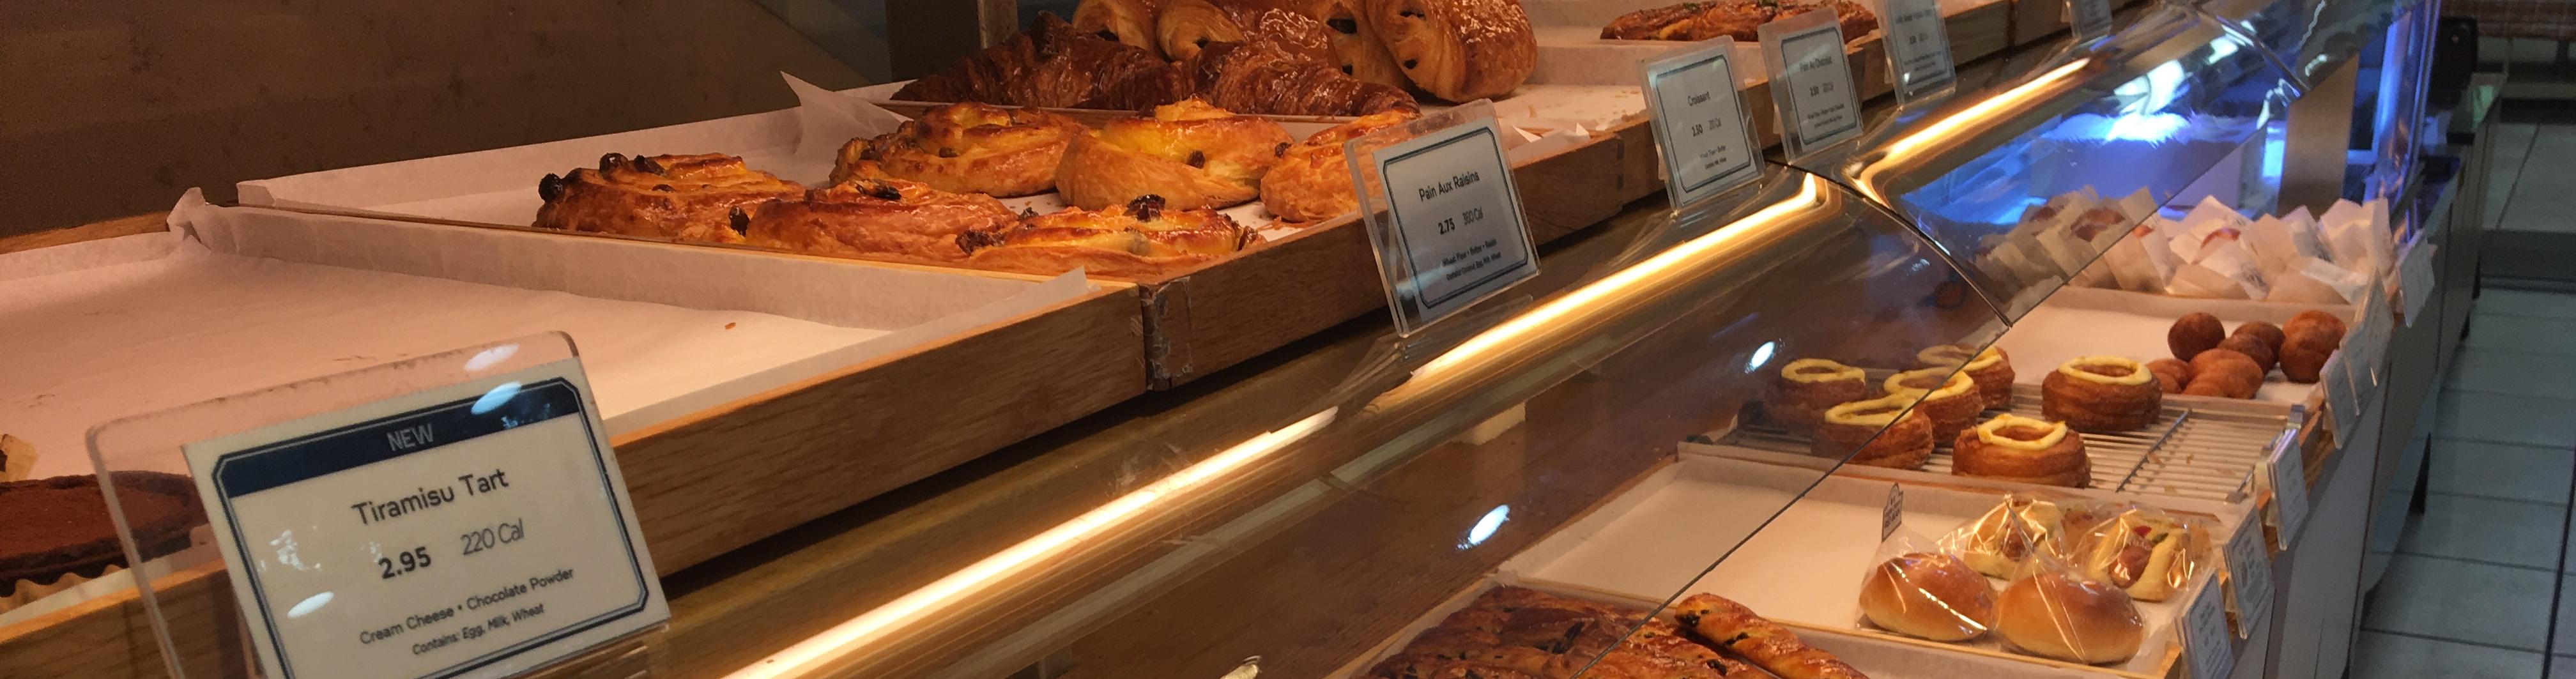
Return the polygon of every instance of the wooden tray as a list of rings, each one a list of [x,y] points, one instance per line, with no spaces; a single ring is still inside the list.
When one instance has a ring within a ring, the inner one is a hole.
[[[667,575],[1093,413],[1145,391],[1145,373],[1138,353],[1138,287],[1097,281],[1094,290],[1062,302],[624,434],[612,440],[659,573]],[[0,676],[160,676],[158,652],[139,594],[131,589],[0,629]],[[179,640],[189,670],[230,677],[244,665],[229,585],[219,563],[172,574],[158,583],[163,614],[191,633]],[[989,274],[1031,280],[1041,277]]]

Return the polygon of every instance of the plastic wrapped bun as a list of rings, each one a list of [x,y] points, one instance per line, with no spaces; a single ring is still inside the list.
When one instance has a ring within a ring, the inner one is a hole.
[[[2118,587],[2139,601],[2165,601],[2186,586],[2200,565],[2210,541],[2205,520],[2171,514],[2151,508],[2129,507],[2078,536],[2075,557],[2084,577]]]
[[[2135,655],[2144,642],[2145,624],[2132,598],[2118,587],[2083,578],[2052,562],[2047,567],[2031,568],[2029,574],[2007,586],[1998,600],[1995,631],[2013,647],[2035,655],[2089,664],[2121,662]]]
[[[1979,519],[1962,526],[1942,540],[1942,550],[1956,554],[1976,572],[1995,578],[2008,579],[2018,576],[2022,565],[2037,555],[2063,555],[2062,537],[2065,533],[2065,510],[2058,502],[2023,493],[2014,493]]]
[[[1987,578],[1953,555],[1930,552],[1912,552],[1892,558],[1872,569],[1865,577],[1859,600],[1863,615],[1874,625],[1899,633],[1937,641],[1963,641],[1980,636],[1993,626],[1995,615],[1995,593]]]

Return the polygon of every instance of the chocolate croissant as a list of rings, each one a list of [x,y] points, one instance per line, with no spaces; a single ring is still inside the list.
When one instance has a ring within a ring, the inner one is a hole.
[[[1163,56],[1155,31],[1157,21],[1166,0],[1081,0],[1074,12],[1071,23],[1075,29],[1109,40],[1145,49],[1159,59]]]
[[[804,187],[746,167],[740,157],[718,154],[635,156],[612,153],[602,156],[597,169],[579,168],[562,175],[548,174],[538,184],[543,203],[534,220],[535,227],[693,241],[728,243],[742,242],[733,214],[742,207],[803,194]]]
[[[1183,65],[1197,89],[1197,96],[1218,107],[1237,112],[1280,115],[1361,116],[1388,110],[1417,110],[1415,99],[1400,88],[1357,80],[1325,62],[1298,59],[1253,43],[1212,43]]]
[[[1085,33],[1052,14],[1041,14],[1028,30],[1003,44],[987,48],[943,71],[919,79],[896,92],[896,100],[936,102],[974,102],[1037,107],[1139,110],[1178,101],[1188,95],[1190,84],[1178,69],[1147,50]]]
[[[1527,15],[1517,0],[1364,0],[1367,19],[1410,82],[1441,99],[1462,102],[1505,95],[1529,78],[1536,68],[1537,42]]]
[[[1404,87],[1407,81],[1373,28],[1366,20],[1360,0],[1291,0],[1305,14],[1324,24],[1335,63],[1343,73],[1367,82],[1397,87]]]
[[[1157,21],[1156,34],[1166,56],[1175,61],[1188,61],[1209,45],[1228,42],[1258,43],[1298,58],[1333,63],[1330,35],[1320,20],[1290,3],[1304,4],[1304,0],[1169,0]]]

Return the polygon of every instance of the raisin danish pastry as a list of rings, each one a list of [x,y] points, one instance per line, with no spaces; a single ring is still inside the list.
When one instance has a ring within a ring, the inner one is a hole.
[[[1231,42],[1255,43],[1297,60],[1338,64],[1329,33],[1321,21],[1291,3],[1304,4],[1304,0],[1169,0],[1156,23],[1156,35],[1166,57],[1175,61],[1187,61],[1211,44]]]
[[[1073,14],[1071,24],[1077,31],[1089,33],[1104,39],[1145,49],[1158,59],[1163,57],[1160,44],[1155,32],[1157,21],[1166,0],[1081,0]]]
[[[809,191],[798,199],[770,201],[748,209],[736,209],[732,217],[747,244],[813,254],[960,263],[967,254],[958,244],[961,234],[979,231],[996,232],[1017,227],[1019,217],[989,195],[944,192],[922,183],[878,176],[873,164],[863,161],[853,169],[859,176],[829,188]]]
[[[792,198],[803,193],[804,187],[746,167],[740,157],[718,154],[635,156],[610,153],[602,156],[597,169],[579,168],[563,175],[547,174],[538,184],[543,203],[534,220],[535,227],[703,242],[741,243],[733,215],[735,209],[779,198]]]
[[[959,248],[969,253],[967,263],[978,268],[1050,275],[1081,267],[1090,275],[1142,277],[1210,261],[1241,250],[1261,239],[1258,233],[1213,210],[1167,210],[1159,196],[1143,196],[1116,210],[1091,211],[1077,208],[1046,215],[1025,218],[1019,226],[999,231],[967,230],[956,237]]]
[[[1379,112],[1334,126],[1288,147],[1260,183],[1260,198],[1265,208],[1278,219],[1311,224],[1352,212],[1356,208],[1357,198],[1345,160],[1344,143],[1375,131],[1399,125],[1419,117],[1411,108]]]
[[[1368,20],[1403,73],[1415,85],[1439,98],[1461,102],[1506,95],[1527,79],[1535,71],[1537,42],[1525,11],[1517,0],[1364,0]]]
[[[1146,196],[1157,196],[1172,210],[1223,208],[1255,199],[1261,179],[1293,140],[1282,126],[1268,119],[1237,115],[1196,98],[1155,108],[1149,117],[1121,118],[1074,138],[1057,172],[1056,187],[1067,204],[1093,211],[1126,204]]]
[[[1414,110],[1418,107],[1413,97],[1401,88],[1361,81],[1320,62],[1290,58],[1262,46],[1245,43],[1212,43],[1183,65],[1197,89],[1196,97],[1230,111],[1280,115],[1355,116],[1396,109]]]
[[[1028,30],[1005,43],[985,49],[947,69],[919,79],[897,91],[896,100],[935,102],[974,101],[1001,105],[1128,110],[1137,110],[1178,101],[1188,95],[1190,86],[1182,72],[1159,56],[1140,48],[1081,32],[1053,14],[1042,14]]]
[[[841,149],[831,179],[836,185],[853,177],[851,169],[859,161],[874,161],[887,176],[922,183],[943,191],[1010,197],[1031,195],[1052,190],[1058,164],[1072,138],[1086,130],[1080,123],[1061,115],[1030,108],[1007,109],[973,102],[934,107],[890,133],[871,139],[853,139]]]

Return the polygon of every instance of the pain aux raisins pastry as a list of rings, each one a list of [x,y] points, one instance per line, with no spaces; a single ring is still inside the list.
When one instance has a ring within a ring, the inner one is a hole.
[[[773,200],[735,213],[747,244],[810,254],[934,262],[962,262],[968,255],[957,243],[962,233],[981,231],[997,232],[1017,227],[1020,217],[989,195],[944,192],[922,183],[882,177],[872,161],[859,161],[849,169],[858,176],[830,188],[810,191],[793,200]]]
[[[1155,108],[1149,116],[1118,119],[1074,138],[1058,170],[1056,186],[1063,199],[1072,206],[1094,211],[1126,205],[1144,196],[1158,196],[1167,210],[1216,209],[1244,203],[1258,196],[1259,182],[1294,139],[1276,122],[1262,118],[1238,115],[1196,99]]]
[[[2072,431],[2064,424],[2004,413],[1956,436],[1953,451],[1953,471],[1955,475],[2076,488],[2088,487],[2091,479],[2091,466],[2082,435]]]
[[[1261,239],[1258,233],[1213,210],[1165,210],[1158,197],[1150,195],[1133,200],[1122,209],[1093,211],[1077,208],[1024,219],[1018,227],[997,231],[970,230],[957,236],[959,247],[968,253],[967,263],[978,268],[1050,275],[1080,267],[1093,276],[1144,277],[1204,263],[1240,251]]]
[[[1964,373],[1974,380],[1977,390],[1983,395],[1986,409],[2005,409],[2010,407],[2012,400],[2012,386],[2016,376],[2007,353],[1998,347],[1987,347],[1981,350],[1967,345],[1950,344],[1931,347],[1918,352],[1917,358],[1926,368],[1947,368],[1964,366]]]
[[[1522,587],[1504,586],[1490,589],[1359,676],[1371,679],[1423,679],[1438,678],[1533,679],[1571,676],[1575,674],[1686,679],[1723,679],[1734,676],[1756,676],[1749,667],[1719,655],[1714,649],[1695,640],[1673,622],[1649,617],[1646,611],[1553,595]]]
[[[534,227],[698,242],[739,243],[742,239],[733,215],[736,209],[775,199],[792,199],[804,193],[804,187],[746,167],[740,157],[716,154],[635,156],[612,153],[602,156],[597,167],[575,169],[563,175],[547,174],[539,183],[539,193],[544,202],[536,216]]]
[[[1841,404],[1828,409],[1813,434],[1812,451],[1819,456],[1838,458],[1849,455],[1847,463],[1901,469],[1920,469],[1929,458],[1935,444],[1932,421],[1914,407],[1914,396],[1902,394],[1870,400]]]
[[[1972,377],[1951,368],[1929,368],[1893,374],[1882,385],[1888,395],[1921,399],[1914,407],[1929,419],[1934,440],[1944,440],[1954,436],[1971,425],[1985,408],[1985,397]]]
[[[2068,361],[2049,374],[2042,383],[2042,414],[2046,419],[2063,422],[2076,430],[2091,432],[2118,432],[2144,428],[2156,422],[2162,415],[2162,391],[2154,374],[2137,361],[2118,356],[2086,356]]]
[[[1345,143],[1375,131],[1401,125],[1418,117],[1413,110],[1389,110],[1369,115],[1328,128],[1287,148],[1260,182],[1260,198],[1265,208],[1278,219],[1306,224],[1312,224],[1353,212],[1357,206],[1357,196],[1345,159]]]
[[[11,607],[12,602],[58,590],[66,577],[97,578],[111,568],[128,567],[127,558],[96,476],[80,475],[0,483],[0,539],[0,609]],[[206,523],[191,480],[184,476],[152,472],[120,472],[111,476],[145,559],[157,558],[189,546],[191,529]]]
[[[874,160],[883,176],[923,183],[937,190],[958,193],[981,193],[1004,198],[1032,195],[1052,190],[1058,166],[1072,138],[1086,131],[1080,123],[1064,116],[1032,108],[1009,109],[978,103],[960,103],[933,108],[894,131],[871,139],[853,139],[840,150],[831,179],[835,185],[855,177],[855,163]]]
[[[1799,431],[1810,430],[1823,419],[1825,411],[1837,405],[1863,400],[1870,396],[1870,387],[1863,370],[1826,359],[1808,358],[1793,361],[1782,368],[1774,383],[1779,398],[1767,411],[1770,418],[1784,426]]]

